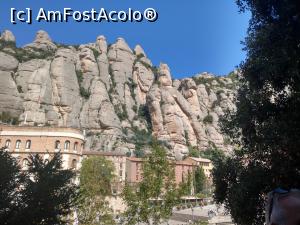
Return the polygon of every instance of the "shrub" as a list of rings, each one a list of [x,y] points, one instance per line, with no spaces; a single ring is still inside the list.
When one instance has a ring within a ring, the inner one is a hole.
[[[197,85],[202,84],[206,85],[207,84],[211,84],[211,82],[215,79],[213,78],[206,78],[201,76],[199,77],[192,77],[192,78],[196,84]]]
[[[152,125],[150,112],[148,107],[145,103],[145,105],[140,105],[138,112],[138,117],[142,118],[143,119],[147,122],[147,126],[148,130],[152,130]]]
[[[18,125],[19,123],[18,117],[15,117],[10,114],[10,112],[4,112],[0,113],[0,120],[1,122],[10,124],[14,125]]]
[[[78,82],[80,85],[83,81],[83,74],[81,70],[76,70],[77,80],[78,78]]]
[[[131,78],[129,82],[128,80],[125,84],[129,87],[131,95],[131,96],[135,101],[136,94],[135,93],[135,89],[137,86],[137,85]]]
[[[133,111],[136,112],[137,112],[138,109],[136,105],[133,105],[132,108]]]
[[[86,99],[89,99],[90,95],[90,92],[83,87],[80,87],[80,95]]]
[[[212,116],[208,114],[203,120],[203,121],[205,124],[209,124],[213,123],[213,117]]]
[[[121,121],[126,120],[128,117],[127,108],[126,110],[126,105],[124,104],[120,105],[122,106],[118,105],[115,105],[114,108],[117,115]]]
[[[100,54],[101,53],[97,50],[93,48],[89,48],[93,51],[93,53],[96,60]]]
[[[19,93],[23,93],[22,87],[23,86],[19,85],[18,84],[17,89]]]
[[[0,50],[5,49],[3,48],[7,48],[16,49],[16,43],[11,41],[8,41],[0,40]]]

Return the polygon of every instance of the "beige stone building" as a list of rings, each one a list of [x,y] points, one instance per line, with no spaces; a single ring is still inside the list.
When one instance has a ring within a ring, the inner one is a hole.
[[[127,182],[134,184],[134,183],[138,183],[143,179],[142,174],[142,165],[144,160],[140,158],[139,158],[129,157],[131,158],[127,158],[126,167],[126,178]],[[191,162],[185,161],[170,161],[170,164],[174,166],[175,174],[175,181],[177,185],[178,185],[184,181],[187,177],[189,173],[192,174],[195,170],[197,166],[197,165]]]
[[[79,170],[80,168],[85,139],[83,134],[79,130],[70,128],[36,127],[0,125],[0,147],[4,147],[6,151],[10,152],[12,156],[18,158],[23,169],[25,170],[29,161],[28,158],[30,154],[40,154],[45,160],[49,160],[52,154],[61,151],[64,169],[72,169]]]
[[[102,156],[113,163],[115,170],[115,182],[118,183],[123,184],[125,183],[126,175],[126,155],[121,153],[115,152],[103,152],[87,151],[83,151],[83,158],[91,157],[96,156]],[[113,187],[112,193],[118,194],[120,191],[119,185],[114,189]]]
[[[102,156],[113,163],[115,170],[115,178],[113,182],[112,183],[112,196],[108,197],[107,196],[107,200],[114,214],[119,214],[125,211],[126,207],[125,203],[124,202],[120,196],[121,193],[125,184],[126,174],[126,155],[121,153],[115,152],[102,152],[88,151],[84,151],[83,154],[83,158]]]
[[[199,167],[199,166],[203,168],[204,172],[206,177],[210,179],[212,178],[212,173],[213,165],[211,161],[211,160],[204,158],[189,157],[184,160],[184,161],[190,163],[191,163]]]

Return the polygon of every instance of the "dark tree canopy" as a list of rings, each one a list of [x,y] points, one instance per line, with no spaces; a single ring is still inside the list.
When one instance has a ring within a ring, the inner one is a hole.
[[[41,225],[64,224],[68,224],[67,217],[70,214],[75,202],[76,192],[76,187],[73,181],[75,175],[72,170],[62,170],[62,160],[60,154],[55,154],[49,162],[45,162],[40,155],[33,155],[29,157],[29,161],[28,170],[21,170],[16,160],[8,153],[1,150],[0,153],[0,170],[1,168],[0,191],[1,196],[0,203],[0,214],[1,224],[10,225],[22,224],[23,225]]]
[[[229,113],[222,120],[223,131],[232,138],[238,149],[232,157],[223,160],[219,160],[214,171],[214,181],[216,186],[215,197],[218,202],[224,202],[229,209],[238,224],[263,224],[264,214],[263,207],[266,193],[279,186],[287,189],[300,187],[300,153],[299,149],[300,143],[300,8],[300,1],[296,0],[238,0],[237,3],[242,11],[249,10],[252,14],[247,37],[244,44],[247,52],[247,58],[241,65],[240,85],[237,97],[237,112]]]
[[[10,154],[2,150],[1,148],[0,153],[0,221],[7,221],[14,213],[17,209],[17,206],[12,202],[16,201],[20,201],[20,197],[17,194],[17,189],[26,177],[20,173],[20,169],[16,159],[10,156]]]

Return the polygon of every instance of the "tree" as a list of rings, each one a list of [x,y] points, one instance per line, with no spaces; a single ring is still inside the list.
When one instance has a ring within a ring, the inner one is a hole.
[[[202,167],[198,167],[195,172],[194,177],[194,184],[195,192],[196,194],[200,193],[204,190],[206,182],[206,177],[204,171]]]
[[[224,203],[231,213],[235,222],[239,224],[264,224],[264,202],[267,192],[277,187],[289,189],[295,187],[300,187],[300,153],[299,149],[300,143],[300,43],[300,6],[299,1],[291,0],[278,1],[272,0],[238,0],[241,11],[250,10],[252,16],[244,48],[247,52],[247,57],[240,67],[240,80],[236,104],[237,108],[236,112],[229,112],[222,120],[222,129],[232,140],[237,149],[232,156],[216,162],[214,172],[215,198],[218,203]]]
[[[89,225],[111,225],[115,224],[113,219],[111,210],[105,197],[111,196],[111,186],[114,179],[114,167],[112,163],[103,157],[92,157],[83,160],[82,165],[80,177],[80,197],[78,203],[78,218],[80,224]]]
[[[25,176],[20,172],[20,168],[16,159],[11,156],[8,152],[4,151],[4,149],[0,149],[0,221],[5,224],[14,214],[17,209],[16,203],[21,201],[20,197],[18,194],[18,189],[21,185],[25,178]]]
[[[191,157],[197,157],[197,159],[200,155],[200,152],[197,148],[192,146],[188,146],[189,151],[188,155]]]
[[[225,157],[225,155],[223,151],[219,149],[218,149],[215,147],[211,147],[209,148],[204,151],[202,151],[200,152],[200,156],[207,159],[210,159],[213,163]]]
[[[187,177],[182,176],[182,181],[179,185],[179,189],[178,189],[180,196],[189,195],[191,195],[192,188],[193,184],[193,180],[194,178],[192,173],[190,172],[188,172]]]
[[[139,222],[143,222],[147,224],[152,224],[156,225],[167,219],[171,216],[173,207],[177,204],[180,198],[180,193],[178,188],[176,188],[174,167],[167,159],[166,151],[155,142],[152,147],[152,151],[150,155],[148,155],[143,164],[142,169],[143,180],[139,184],[135,185],[126,184],[122,195],[124,200],[127,205],[127,209],[125,213],[126,220],[126,224],[130,225],[134,225]]]
[[[61,154],[55,154],[49,162],[44,162],[42,158],[38,155],[31,155],[29,158],[28,170],[24,171],[21,170],[16,159],[9,155],[10,154],[1,150],[0,153],[0,167],[1,171],[0,192],[1,196],[0,203],[0,213],[1,223],[7,225],[23,224],[24,225],[39,225],[62,224],[68,224],[67,216],[71,213],[76,193],[76,188],[73,182],[74,174],[71,170],[62,170]]]
[[[43,160],[43,158],[39,155],[30,155],[28,169],[26,172],[28,178],[23,184],[24,188],[20,194],[22,197],[23,203],[18,211],[16,216],[12,219],[12,224],[34,225],[67,224],[69,222],[67,218],[72,212],[74,206],[76,194],[76,186],[73,181],[74,181],[75,173],[70,170],[64,170],[62,167],[62,161],[61,154],[58,153],[53,155],[53,158],[48,162]]]

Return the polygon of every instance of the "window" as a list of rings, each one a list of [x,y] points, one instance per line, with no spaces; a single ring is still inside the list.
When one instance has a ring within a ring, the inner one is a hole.
[[[120,170],[119,173],[119,175],[122,179],[123,175],[123,170]]]
[[[84,144],[82,142],[81,146],[81,150],[84,150]]]
[[[78,168],[77,167],[77,160],[75,159],[73,159],[71,164],[71,168],[74,169]]]
[[[11,140],[7,139],[9,140],[6,140],[5,144],[5,148],[8,149],[9,149],[11,144]]]
[[[22,141],[18,140],[17,139],[15,149],[20,149],[21,142]]]
[[[120,169],[124,168],[123,167],[123,163],[120,163]]]
[[[26,159],[23,159],[22,164],[22,168],[25,170],[29,169],[28,168],[29,163],[28,159],[24,158]]]
[[[76,142],[75,141],[73,150],[76,151],[77,151],[78,147],[78,142]]]
[[[56,150],[60,149],[60,141],[58,139],[55,143],[55,148]]]
[[[31,140],[27,140],[26,143],[25,147],[26,149],[30,149],[31,147]]]
[[[69,150],[70,148],[70,141],[65,141],[64,148],[65,150]]]

